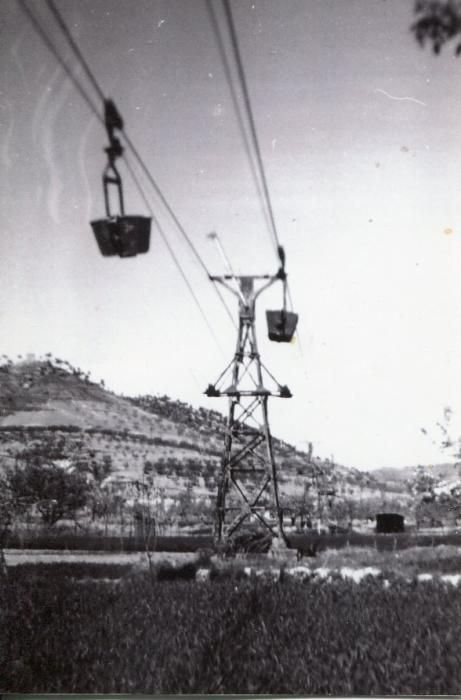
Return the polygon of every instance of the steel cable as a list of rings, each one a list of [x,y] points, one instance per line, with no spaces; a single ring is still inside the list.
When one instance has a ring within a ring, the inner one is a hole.
[[[214,9],[212,0],[205,0],[209,18],[213,31],[223,67],[224,72],[230,92],[239,127],[244,144],[255,186],[260,200],[263,213],[269,232],[271,229],[271,221],[269,216],[258,170],[257,164],[252,150],[251,143],[248,137],[244,119],[237,94],[232,77],[232,73],[226,53],[222,36]]]
[[[100,123],[105,126],[104,119],[91,99],[61,55],[57,48],[50,39],[47,33],[37,18],[27,5],[25,0],[19,0],[20,7],[28,18],[39,36],[62,68],[90,109],[95,115]],[[192,251],[206,275],[210,278],[210,274],[205,264],[155,180],[125,130],[121,131],[128,146],[139,163],[149,181]],[[47,5],[61,28],[77,58],[83,67],[100,98],[105,102],[106,98],[103,91],[74,40],[61,14],[52,0],[47,0]],[[234,326],[235,322],[228,306],[219,290],[214,285],[214,288]],[[180,265],[178,268],[183,279],[185,274],[183,269]],[[191,285],[187,281],[187,286],[191,292]],[[204,312],[200,304],[199,304],[200,313]],[[168,248],[171,254],[172,250],[168,243]],[[177,264],[177,259],[174,255],[173,259]],[[198,298],[193,294],[196,303]],[[162,239],[165,235],[162,230]],[[152,211],[150,205],[148,211]]]
[[[122,133],[128,146],[139,163],[150,183],[153,187],[157,195],[165,207],[191,250],[207,276],[209,277],[210,274],[203,260],[196,249],[163,193],[129,137],[123,128]],[[53,0],[46,0],[48,7],[52,13],[80,63],[83,67],[90,81],[104,103],[106,99],[105,94],[102,88],[84,57],[82,52],[73,38],[71,33],[67,25]],[[235,325],[233,317],[226,303],[219,290],[217,290],[217,294],[224,305],[231,320]]]
[[[269,234],[273,240],[277,257],[279,259],[280,238],[278,234],[262,156],[245,73],[236,31],[229,0],[222,0],[229,33],[246,112],[247,119],[251,136],[251,142],[249,141],[237,94],[233,83],[232,74],[214,9],[212,0],[205,0],[208,14],[215,38],[237,118],[251,170],[258,194],[263,203],[262,207],[268,228]],[[293,309],[292,297],[287,283],[287,289],[290,308]]]
[[[211,275],[208,269],[198,251],[194,245],[156,181],[149,169],[124,129],[121,132],[127,145],[138,162],[146,177],[155,191],[160,200],[174,222],[205,274],[210,278]],[[232,323],[235,327],[235,321],[231,312],[224,298],[218,288],[214,284],[214,288]]]
[[[71,33],[63,19],[53,0],[46,0],[49,9],[55,18],[67,40],[84,69],[89,79],[102,101],[105,101],[105,96],[102,89],[91,70],[78,46],[73,38]]]
[[[176,266],[197,306],[208,329],[221,353],[224,354],[217,337],[199,300],[194,291],[192,286],[187,277],[181,264],[168,240],[167,236],[155,215],[142,186],[130,162],[125,155],[123,157],[125,164],[142,199],[152,218],[152,220],[168,250]]]
[[[24,0],[19,0],[19,4],[24,13],[28,18],[45,45],[53,55],[66,74],[98,120],[104,127],[104,119],[96,106],[81,85],[74,74],[60,54],[57,48],[49,38],[45,30],[38,19],[29,8]]]
[[[251,137],[260,174],[262,186],[270,222],[270,231],[272,235],[277,256],[280,243],[274,216],[273,209],[263,162],[250,98],[237,35],[233,18],[229,0],[222,0],[226,19],[229,31],[230,39],[237,68],[238,75],[242,91],[244,103],[248,119]]]

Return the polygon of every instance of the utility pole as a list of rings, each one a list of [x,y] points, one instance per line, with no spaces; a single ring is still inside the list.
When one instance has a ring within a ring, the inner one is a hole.
[[[209,385],[205,393],[208,397],[228,397],[229,405],[220,475],[218,485],[215,526],[215,541],[220,542],[227,539],[248,519],[258,521],[286,546],[287,542],[283,527],[283,514],[279,497],[276,465],[268,416],[268,398],[274,396],[290,399],[292,395],[287,386],[280,385],[262,363],[258,349],[255,325],[256,301],[260,294],[277,281],[285,278],[283,268],[275,275],[236,276],[232,274],[221,276],[210,276],[211,281],[222,285],[239,299],[239,321],[235,354],[215,383]],[[271,511],[276,514],[275,523]]]

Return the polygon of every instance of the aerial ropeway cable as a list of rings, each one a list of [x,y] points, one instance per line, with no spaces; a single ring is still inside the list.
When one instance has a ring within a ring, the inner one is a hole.
[[[156,217],[140,182],[129,161],[125,155],[125,163],[135,185],[148,210],[150,213],[159,233],[167,248],[175,264],[198,308],[206,325],[216,344],[221,354],[225,355],[215,332],[191,284],[164,231]]]
[[[264,166],[261,153],[254,116],[242,59],[235,25],[229,0],[222,0],[223,6],[238,76],[250,132],[251,139],[261,180],[262,188],[265,200],[270,223],[270,232],[272,236],[276,254],[279,252],[280,242],[276,224]]]
[[[21,5],[39,34],[97,117],[105,125],[109,138],[109,145],[105,150],[109,159],[103,173],[103,184],[106,218],[90,222],[101,253],[106,256],[117,255],[127,257],[147,252],[150,240],[151,218],[125,214],[122,181],[115,160],[124,155],[119,136],[123,139],[137,161],[143,172],[205,273],[210,277],[207,267],[126,131],[121,116],[112,100],[107,99],[101,87],[80,50],[53,0],[46,0],[47,5],[104,106],[103,118],[36,18],[27,6],[24,0],[20,0]],[[287,300],[290,296],[285,269],[285,255],[280,245],[261,154],[236,32],[229,1],[223,0],[223,3],[251,134],[251,143],[247,138],[237,98],[216,20],[209,2],[208,7],[234,103],[258,190],[265,203],[265,210],[280,262],[279,277],[283,284],[283,308],[278,311],[267,311],[267,318],[270,339],[279,342],[287,342],[292,339],[298,316],[287,309]],[[110,201],[110,186],[115,187],[118,203],[118,214],[113,214]],[[231,312],[219,290],[214,287],[230,318],[235,325]],[[185,281],[184,273],[176,258],[173,254],[173,259]],[[203,310],[196,297],[192,294],[202,314]],[[250,143],[253,147],[256,156],[252,157]],[[192,288],[187,281],[188,290],[192,293]],[[155,225],[159,228],[158,221],[154,218]],[[168,244],[169,253],[174,253]],[[163,231],[162,238],[167,242]]]
[[[119,255],[121,257],[131,257],[148,251],[150,242],[151,219],[147,217],[125,215],[122,179],[116,165],[116,159],[123,155],[123,148],[115,132],[122,131],[124,127],[123,120],[114,102],[106,98],[102,89],[79,48],[56,5],[54,0],[46,0],[47,5],[98,95],[104,106],[104,122],[109,140],[109,146],[105,148],[108,158],[108,162],[103,173],[103,186],[106,214],[107,218],[93,221],[91,225],[101,253],[105,256]],[[112,184],[115,188],[117,193],[119,213],[114,215],[111,211],[110,196],[109,188]]]
[[[105,95],[95,76],[89,66],[73,37],[62,16],[55,4],[54,0],[46,0],[47,5],[61,29],[69,44],[80,63],[84,69],[88,77],[99,97],[104,102],[105,100]]]
[[[132,141],[124,129],[123,121],[113,101],[107,99],[101,87],[53,0],[45,1],[71,48],[104,105],[104,120],[98,111],[42,28],[27,7],[24,0],[19,1],[40,35],[98,118],[105,125],[109,138],[109,146],[105,149],[108,156],[108,162],[103,174],[103,183],[106,218],[91,222],[100,251],[104,255],[117,255],[127,257],[148,251],[149,246],[151,219],[147,217],[125,215],[122,180],[114,161],[123,154],[123,148],[118,137],[113,132],[117,129],[175,224],[205,273],[210,277],[207,267]],[[280,253],[283,249],[280,245],[261,154],[233,18],[228,0],[223,0],[224,8],[241,85],[255,153],[256,166],[259,171],[262,191],[269,223],[281,264],[279,276],[284,285],[283,308],[278,312],[271,312],[267,317],[270,327],[270,338],[279,342],[287,342],[286,338],[292,338],[291,325],[296,325],[297,315],[286,310],[286,299],[290,297],[284,266]],[[111,210],[109,189],[111,185],[115,186],[118,196],[118,213],[113,215]],[[233,324],[234,320],[229,308],[220,291],[215,287],[216,292]],[[232,88],[230,71],[225,62],[225,55],[221,41],[220,50],[229,84]],[[255,164],[251,158],[249,144],[246,138],[247,151],[256,181]],[[220,41],[217,23],[209,6],[219,45]],[[244,134],[242,115],[238,112],[240,127]],[[233,100],[237,110],[238,101],[232,87]]]
[[[106,150],[108,157],[108,163],[103,174],[103,184],[107,218],[92,223],[99,248],[104,255],[120,255],[126,257],[145,251],[149,244],[147,229],[149,219],[145,217],[127,217],[124,213],[123,186],[114,161],[123,154],[123,148],[113,130],[117,128],[142,169],[147,178],[204,271],[209,277],[209,272],[205,264],[148,168],[124,128],[122,119],[113,101],[107,99],[101,87],[80,50],[53,0],[46,0],[48,8],[53,14],[77,59],[83,67],[99,98],[103,100],[104,110],[104,118],[76,77],[71,69],[49,37],[46,31],[24,0],[19,0],[22,9],[31,22],[36,32],[64,70],[66,74],[97,118],[106,127],[110,143]],[[118,194],[119,214],[112,217],[109,196],[109,185],[115,185]],[[216,290],[217,294],[233,324],[235,325],[231,312],[220,292]],[[178,265],[177,257],[172,255],[174,262]],[[179,268],[184,280],[185,276],[183,269]],[[167,246],[171,255],[172,251],[171,246]],[[155,218],[154,222],[158,228],[158,222]],[[192,287],[187,283],[190,292]],[[196,304],[198,299],[193,295]],[[198,305],[202,314],[203,309]]]
[[[281,310],[267,310],[266,315],[269,339],[275,342],[291,342],[297,326],[298,316],[292,309],[292,302],[285,269],[285,253],[279,238],[263,161],[245,73],[235,25],[229,0],[221,0],[224,12],[245,111],[250,139],[248,136],[232,77],[232,73],[217,20],[212,0],[206,0],[206,6],[230,91],[235,111],[253,176],[259,196],[263,203],[263,209],[271,238],[280,264],[279,270],[277,274],[283,285],[283,302]],[[287,310],[287,300],[290,304],[291,310]]]
[[[206,6],[209,18],[215,38],[226,80],[229,88],[234,109],[249,165],[261,206],[262,212],[264,217],[269,231],[271,230],[271,223],[261,182],[258,165],[247,130],[245,122],[245,116],[239,102],[239,97],[232,76],[231,66],[226,53],[223,37],[219,25],[215,9],[216,6],[213,0],[206,0]]]
[[[57,48],[50,39],[47,33],[35,15],[26,4],[25,0],[18,0],[20,7],[31,23],[34,29],[50,52],[64,71],[69,79],[100,123],[104,126],[104,120],[95,104],[89,96],[63,58]]]
[[[24,0],[19,0],[21,8],[31,22],[35,30],[57,61],[96,117],[106,128],[109,139],[109,145],[105,150],[109,159],[103,173],[103,185],[105,205],[107,218],[92,222],[92,227],[101,253],[105,256],[118,255],[122,257],[128,257],[147,251],[149,247],[151,218],[125,215],[122,179],[116,166],[116,159],[123,155],[123,148],[115,134],[115,130],[123,128],[123,121],[113,101],[105,98],[101,89],[71,36],[53,0],[47,0],[47,5],[55,17],[70,44],[72,49],[79,59],[97,92],[99,97],[103,96],[104,118],[97,107],[66,62],[40,22]],[[117,190],[119,214],[111,214],[110,193],[109,189],[112,184]]]

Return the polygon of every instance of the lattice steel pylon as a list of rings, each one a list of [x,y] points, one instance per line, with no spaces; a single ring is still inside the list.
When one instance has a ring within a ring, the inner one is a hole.
[[[214,384],[210,384],[205,392],[208,397],[229,397],[229,406],[217,496],[214,540],[220,542],[227,539],[248,519],[258,521],[285,545],[287,541],[283,528],[283,515],[279,497],[277,473],[268,416],[268,398],[274,396],[289,399],[292,395],[287,386],[279,384],[263,364],[258,349],[255,322],[256,300],[260,294],[275,282],[284,278],[285,274],[282,269],[275,275],[238,276],[234,275],[210,276],[211,281],[221,284],[239,298],[239,322],[235,355]]]

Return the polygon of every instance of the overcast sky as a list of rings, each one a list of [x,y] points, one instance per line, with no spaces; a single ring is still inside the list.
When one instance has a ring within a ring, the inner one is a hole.
[[[461,171],[461,63],[447,49],[439,58],[418,48],[411,34],[413,0],[234,0],[232,4],[279,233],[285,247],[293,301],[300,316],[300,344],[278,346],[265,339],[264,309],[280,306],[280,288],[260,299],[258,329],[263,360],[280,382],[288,384],[295,398],[271,400],[272,433],[304,448],[307,441],[314,442],[314,453],[360,468],[439,462],[448,458],[420,431],[424,426],[434,438],[445,406],[451,406],[461,435]],[[0,155],[3,174],[0,186],[1,351],[9,355],[50,352],[102,377],[110,388],[127,394],[160,393],[226,412],[226,402],[201,395],[232,357],[236,334],[206,277],[154,197],[151,202],[219,338],[219,351],[157,232],[153,230],[150,254],[133,259],[117,260],[100,257],[88,222],[103,215],[101,178],[106,140],[104,130],[36,34],[15,0],[2,0],[0,7]],[[56,0],[105,93],[115,99],[130,134],[210,270],[222,274],[224,264],[206,234],[217,231],[237,273],[275,272],[276,263],[203,0]],[[31,3],[65,56],[74,62],[43,0]],[[147,213],[122,166],[128,213]],[[86,81],[87,92],[99,100]]]

